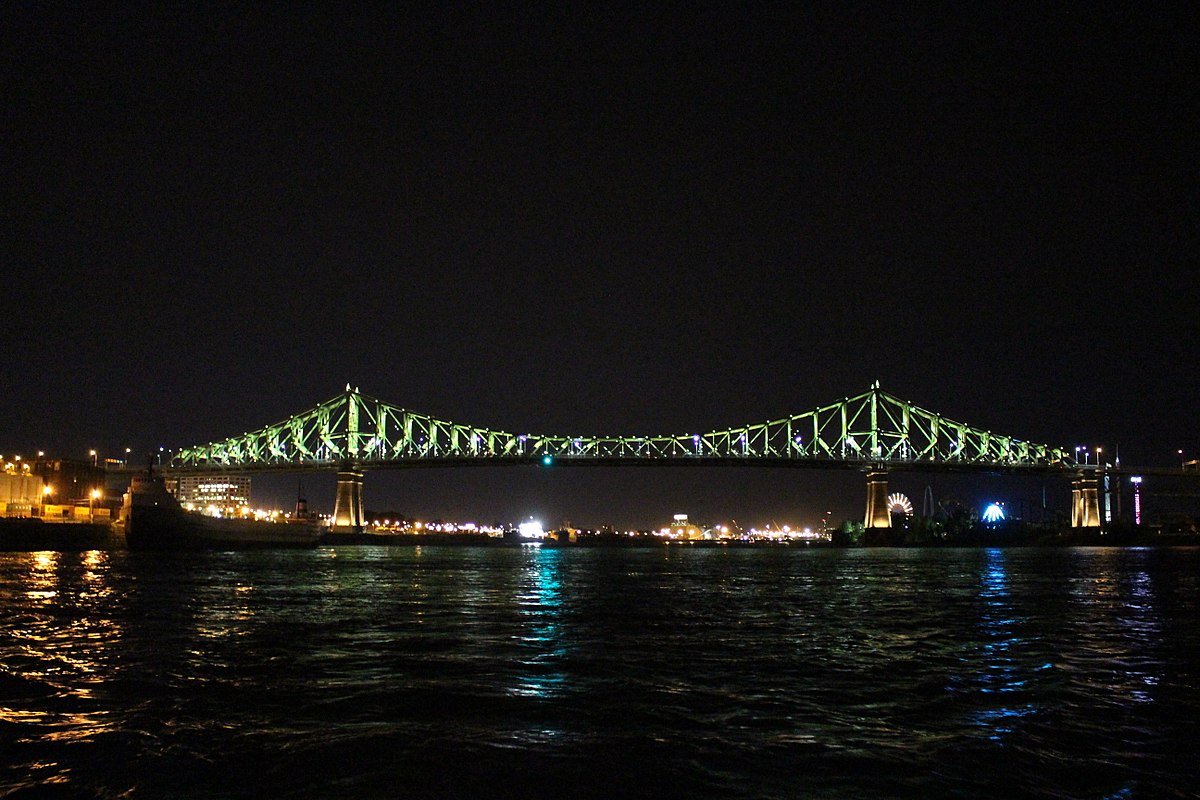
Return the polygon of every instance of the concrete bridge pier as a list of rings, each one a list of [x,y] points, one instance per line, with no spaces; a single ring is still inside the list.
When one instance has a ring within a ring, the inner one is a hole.
[[[1078,473],[1072,481],[1072,527],[1078,528],[1097,527],[1101,525],[1100,509],[1097,477],[1093,474],[1087,473]]]
[[[867,471],[867,501],[865,519],[865,528],[891,528],[891,514],[888,505],[888,472],[881,468],[877,468]]]
[[[362,496],[363,472],[355,464],[346,464],[338,472],[338,478],[334,512],[332,522],[332,531],[337,532],[361,532],[366,521]]]

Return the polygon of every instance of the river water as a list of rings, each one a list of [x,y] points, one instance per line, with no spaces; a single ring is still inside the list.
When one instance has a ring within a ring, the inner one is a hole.
[[[309,797],[504,798],[1197,797],[1200,790],[1200,549],[1036,549],[848,550],[762,549],[559,549],[528,547],[339,547],[300,552],[145,554],[120,551],[0,553],[0,797],[194,798]]]

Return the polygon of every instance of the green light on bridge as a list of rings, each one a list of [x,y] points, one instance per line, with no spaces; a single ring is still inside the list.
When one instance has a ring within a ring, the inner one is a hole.
[[[764,422],[697,435],[571,437],[519,435],[442,420],[385,403],[350,390],[286,420],[231,438],[160,455],[162,463],[174,469],[318,469],[353,463],[370,467],[404,462],[421,463],[461,460],[554,465],[560,452],[573,464],[646,462],[664,465],[769,462],[852,464],[898,463],[944,468],[1000,466],[1019,469],[1070,468],[1079,462],[1061,448],[1030,443],[949,419],[884,392],[874,383],[869,391],[812,410]]]

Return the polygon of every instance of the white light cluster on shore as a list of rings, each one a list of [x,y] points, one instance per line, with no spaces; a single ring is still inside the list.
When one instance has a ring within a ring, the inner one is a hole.
[[[652,533],[657,536],[669,539],[735,541],[828,541],[832,537],[828,531],[814,531],[808,527],[796,528],[786,525],[780,527],[759,529],[755,527],[735,530],[726,525],[703,529],[693,526],[685,526],[665,527]]]
[[[546,537],[546,533],[543,529],[539,521],[532,519],[519,524],[518,529],[519,534],[522,538],[537,539],[542,539]]]
[[[480,525],[474,522],[467,522],[461,523],[440,521],[428,523],[409,520],[374,519],[369,521],[366,527],[370,530],[382,533],[422,534],[437,533],[482,534],[490,536],[500,536],[504,535],[504,529],[494,526]]]
[[[808,527],[794,528],[789,525],[743,528],[734,523],[702,527],[688,522],[687,515],[676,514],[672,525],[654,530],[615,530],[607,527],[597,530],[577,530],[570,527],[547,530],[539,520],[529,518],[515,525],[502,526],[440,520],[429,522],[405,519],[377,518],[365,520],[364,530],[371,533],[412,535],[431,534],[470,534],[500,537],[515,533],[522,539],[543,540],[567,531],[574,537],[576,533],[591,535],[602,534],[631,537],[649,536],[670,540],[747,542],[830,541],[832,533],[826,530],[815,531]],[[187,510],[215,517],[251,519],[282,523],[294,521],[295,514],[277,509],[254,509],[249,506],[221,507],[211,503],[205,507],[186,501],[182,506]],[[309,521],[328,524],[333,515],[311,513]]]
[[[223,507],[212,504],[201,506],[191,502],[183,502],[182,506],[185,510],[202,514],[211,517],[231,519],[252,519],[268,522],[287,522],[295,519],[295,514],[277,509],[255,509],[248,506],[234,507]],[[315,520],[328,520],[331,515],[318,515],[314,514],[311,518]]]

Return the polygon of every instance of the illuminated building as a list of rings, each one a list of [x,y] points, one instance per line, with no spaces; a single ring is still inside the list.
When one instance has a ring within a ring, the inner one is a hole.
[[[703,531],[697,526],[690,523],[686,514],[675,514],[673,517],[673,523],[666,535],[671,538],[682,539],[701,539],[706,538]]]
[[[542,539],[546,538],[546,532],[544,531],[540,522],[536,520],[530,519],[518,525],[519,534],[521,538],[532,539]]]
[[[90,459],[64,459],[40,457],[34,462],[32,471],[36,475],[40,475],[45,483],[52,487],[52,493],[44,499],[61,504],[70,504],[88,500],[93,489],[105,486],[106,476],[104,468],[96,464]]]
[[[23,465],[19,464],[5,464],[0,472],[0,516],[30,516],[34,505],[42,502],[43,482],[41,477],[30,473],[27,464]]]
[[[169,482],[168,489],[172,489],[178,501],[186,507],[190,504],[194,508],[204,509],[213,506],[220,510],[240,508],[250,505],[251,493],[251,480],[250,476],[208,475],[206,476],[181,476]]]

